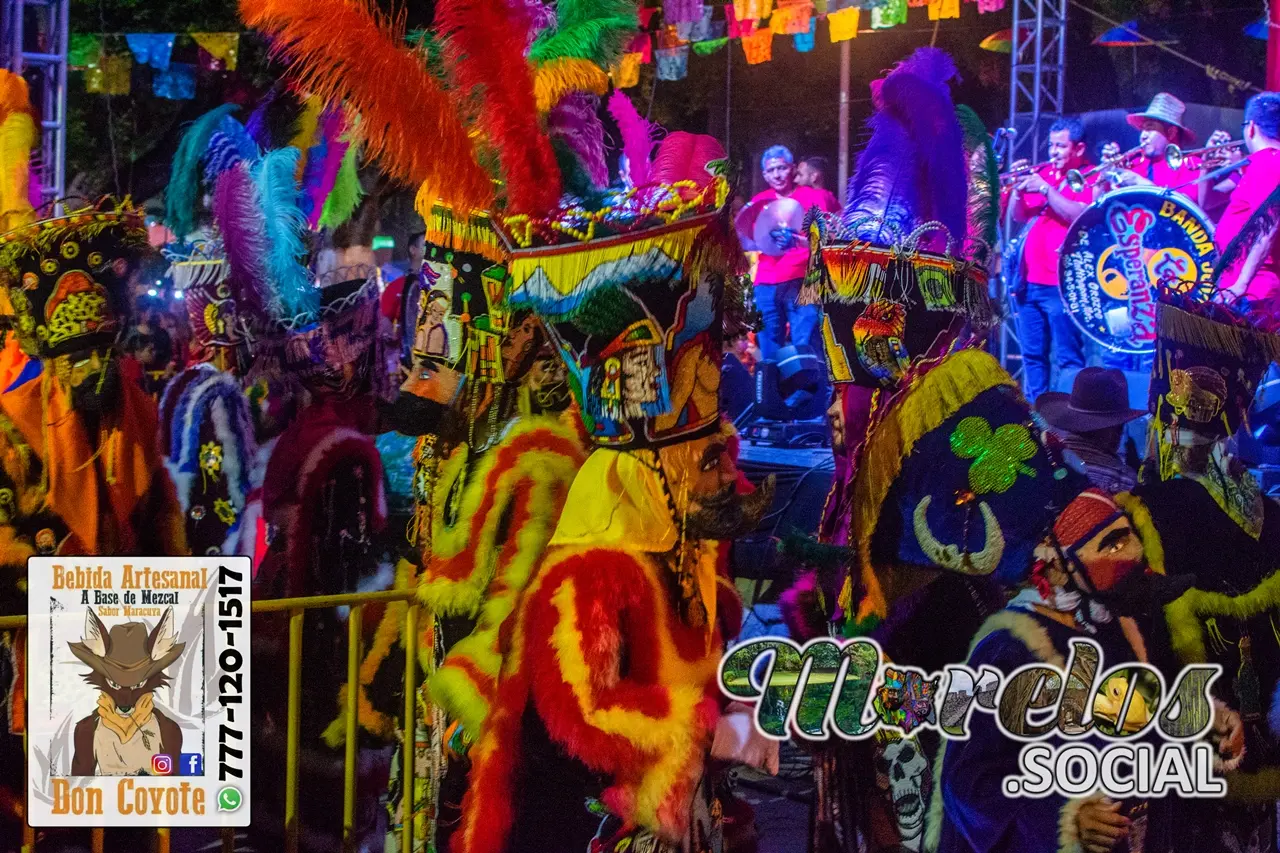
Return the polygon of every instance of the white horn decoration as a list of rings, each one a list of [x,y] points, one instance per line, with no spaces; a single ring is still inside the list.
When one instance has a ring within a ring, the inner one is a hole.
[[[969,575],[990,575],[996,570],[1003,556],[1005,541],[994,513],[986,502],[978,503],[984,522],[984,545],[980,551],[973,553],[964,553],[961,547],[953,544],[943,544],[933,535],[928,523],[927,511],[933,497],[927,494],[918,503],[913,515],[913,525],[917,541],[925,555],[941,568]]]

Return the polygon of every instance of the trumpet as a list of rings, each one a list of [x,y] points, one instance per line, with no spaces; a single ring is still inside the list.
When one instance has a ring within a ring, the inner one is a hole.
[[[1035,171],[1035,167],[1028,163],[999,174],[1000,185],[1006,186],[1015,182],[1027,176]]]
[[[1068,186],[1075,192],[1079,192],[1085,188],[1088,179],[1102,171],[1124,165],[1142,153],[1143,147],[1139,145],[1115,157],[1105,158],[1103,162],[1084,171],[1074,169],[1067,172],[1065,179]]]
[[[1208,154],[1218,151],[1225,151],[1245,145],[1244,139],[1222,144],[1184,151],[1175,144],[1169,144],[1165,153],[1165,159],[1168,166],[1173,169],[1179,169],[1187,157]]]

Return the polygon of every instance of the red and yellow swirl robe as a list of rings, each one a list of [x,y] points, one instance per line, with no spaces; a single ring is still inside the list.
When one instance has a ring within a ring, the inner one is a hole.
[[[471,751],[472,766],[461,826],[451,845],[460,853],[503,853],[516,815],[514,783],[522,757],[522,722],[532,706],[552,740],[570,756],[609,780],[602,801],[623,820],[675,841],[686,830],[692,794],[702,775],[721,704],[715,676],[723,648],[721,624],[738,626],[741,614],[737,595],[723,571],[722,547],[702,542],[696,560],[710,575],[709,627],[693,628],[679,618],[669,567],[661,556],[675,545],[675,532],[665,500],[659,503],[647,467],[611,451],[596,451],[576,480],[554,540],[522,599],[511,627],[497,694],[480,740]]]
[[[432,666],[435,638],[432,619],[420,620],[419,660],[424,672],[432,673],[427,684],[432,699],[473,738],[480,733],[495,691],[503,660],[498,638],[554,531],[570,487],[587,454],[579,428],[553,416],[528,416],[513,421],[496,446],[478,458],[464,485],[457,481],[466,474],[469,449],[460,445],[441,464],[433,490],[429,531],[418,529],[417,538],[427,567],[415,575],[413,565],[403,560],[397,568],[397,589],[416,584],[419,600],[436,615],[477,617],[474,630],[450,649],[439,667]],[[397,730],[393,712],[379,711],[367,691],[389,651],[400,640],[405,604],[388,605],[361,668],[360,725],[371,733],[390,740]],[[339,715],[325,737],[332,745],[340,742],[344,717]],[[455,488],[462,490],[453,513],[444,511]],[[345,703],[345,687],[338,700]]]
[[[502,665],[501,632],[513,612],[554,531],[570,487],[587,454],[578,430],[560,421],[540,416],[514,421],[497,447],[486,455],[464,493],[458,528],[446,533],[437,521],[432,540],[433,554],[418,585],[419,600],[440,616],[464,615],[477,617],[474,630],[450,649],[427,685],[432,699],[474,739],[481,732],[495,694]]]
[[[719,630],[697,629],[684,625],[675,609],[665,566],[651,553],[598,548],[554,547],[523,597],[494,706],[480,742],[470,751],[473,763],[460,831],[453,840],[460,853],[503,853],[515,813],[513,781],[521,755],[521,722],[531,703],[552,739],[574,758],[611,779],[602,799],[611,811],[631,823],[676,840],[687,826],[689,801],[702,774],[719,710],[716,674],[723,647]],[[730,618],[731,585],[722,583],[721,615]]]

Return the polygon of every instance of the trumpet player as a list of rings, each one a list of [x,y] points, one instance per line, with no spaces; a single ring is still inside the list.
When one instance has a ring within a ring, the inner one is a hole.
[[[1167,156],[1171,145],[1185,146],[1195,135],[1183,124],[1186,105],[1170,93],[1157,93],[1145,111],[1129,114],[1126,118],[1129,125],[1139,130],[1141,152],[1124,167],[1106,171],[1101,181],[1102,188],[1108,190],[1129,186],[1154,186],[1171,189],[1188,186],[1200,176],[1201,164],[1198,158],[1190,157],[1171,163]]]
[[[1234,296],[1247,296],[1252,304],[1265,303],[1274,308],[1280,300],[1280,249],[1277,245],[1275,228],[1266,224],[1275,220],[1276,212],[1264,209],[1269,196],[1280,186],[1280,94],[1268,92],[1253,96],[1246,105],[1242,137],[1249,152],[1249,161],[1232,190],[1225,210],[1215,232],[1215,238],[1225,270],[1219,278],[1219,286]],[[1234,242],[1240,243],[1228,254],[1228,248]],[[1236,239],[1243,231],[1248,233],[1240,241]]]
[[[1084,130],[1078,119],[1060,119],[1049,130],[1049,162],[1014,184],[1010,200],[1017,221],[1030,223],[1024,240],[1018,280],[1011,293],[1015,300],[1025,374],[1026,396],[1032,401],[1049,388],[1051,377],[1051,351],[1059,368],[1070,369],[1084,367],[1083,344],[1080,332],[1065,311],[1060,289],[1059,257],[1070,224],[1092,200],[1092,189],[1087,185],[1076,191],[1065,182],[1068,171],[1086,169]]]

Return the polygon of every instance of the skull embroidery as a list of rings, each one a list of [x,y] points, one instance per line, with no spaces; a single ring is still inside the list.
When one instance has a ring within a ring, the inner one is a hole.
[[[925,805],[931,795],[932,780],[928,761],[914,738],[901,738],[878,747],[876,761],[877,786],[889,797],[897,824],[902,848],[917,853],[921,850],[924,832]]]

